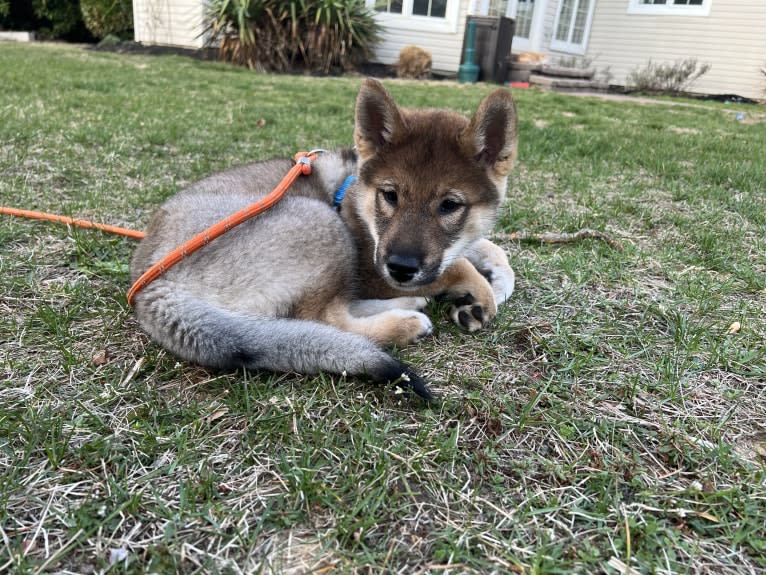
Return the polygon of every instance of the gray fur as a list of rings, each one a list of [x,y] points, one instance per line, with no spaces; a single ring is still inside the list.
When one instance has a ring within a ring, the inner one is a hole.
[[[380,381],[396,380],[403,374],[416,378],[414,373],[367,338],[326,324],[289,317],[295,302],[308,297],[317,289],[317,279],[336,284],[329,291],[353,294],[355,261],[353,241],[347,228],[330,204],[336,188],[355,167],[343,158],[354,154],[329,152],[316,159],[311,177],[300,177],[288,195],[270,211],[238,226],[176,265],[136,295],[135,312],[141,327],[158,343],[182,359],[201,365],[221,369],[243,368],[315,374],[321,371],[369,376]],[[293,164],[289,161],[275,160],[236,168],[197,182],[165,202],[150,224],[150,233],[136,251],[131,268],[132,281],[171,250],[218,221],[248,205],[267,192]],[[398,306],[377,305],[373,311],[362,302],[356,304],[360,316]],[[420,395],[431,397],[423,385],[419,387]]]

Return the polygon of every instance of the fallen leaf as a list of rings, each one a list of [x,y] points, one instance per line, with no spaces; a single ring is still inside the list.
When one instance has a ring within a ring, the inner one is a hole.
[[[735,334],[739,332],[741,328],[741,326],[740,322],[736,321],[729,326],[729,327],[727,331],[727,334]]]
[[[228,413],[228,408],[224,407],[216,410],[212,413],[204,418],[204,422],[208,424],[213,422],[219,419]]]
[[[267,122],[265,118],[261,118],[256,122],[256,126],[260,128],[265,127]]]
[[[37,547],[35,539],[25,538],[22,543],[22,548],[24,556],[25,555],[34,551]]]
[[[101,366],[105,365],[110,362],[111,358],[110,354],[109,354],[108,350],[104,349],[97,352],[92,358],[92,362],[94,365]]]

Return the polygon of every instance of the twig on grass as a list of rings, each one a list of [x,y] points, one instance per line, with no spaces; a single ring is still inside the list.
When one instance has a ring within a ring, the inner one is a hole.
[[[495,238],[512,241],[531,241],[543,243],[557,244],[562,243],[571,243],[585,239],[597,239],[603,241],[613,248],[623,252],[623,246],[606,233],[588,228],[584,228],[576,232],[570,233],[549,232],[537,233],[526,232],[522,230],[510,233],[495,233]]]

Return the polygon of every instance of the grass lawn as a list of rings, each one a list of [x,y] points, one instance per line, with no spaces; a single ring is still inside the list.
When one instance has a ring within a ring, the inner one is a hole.
[[[416,407],[361,380],[263,373],[213,373],[176,361],[141,334],[125,300],[133,241],[96,232],[3,217],[0,229],[0,572],[123,573],[572,573],[765,573],[766,560],[766,108],[713,104],[616,102],[531,91],[516,91],[521,133],[520,158],[497,232],[519,276],[517,291],[488,331],[462,334],[434,303],[435,332],[423,344],[397,352],[427,376],[441,401],[431,408]],[[227,66],[178,58],[99,53],[72,46],[0,44],[0,204],[51,211],[143,230],[156,206],[185,183],[228,166],[314,147],[332,147],[351,143],[353,104],[360,78],[325,79],[261,75]],[[388,82],[394,97],[410,105],[449,107],[469,114],[492,87]],[[585,226],[609,232],[625,250],[592,239],[559,246],[502,239],[501,232],[572,232]]]

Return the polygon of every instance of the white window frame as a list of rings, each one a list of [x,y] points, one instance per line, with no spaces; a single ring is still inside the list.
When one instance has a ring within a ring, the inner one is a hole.
[[[374,11],[375,17],[381,25],[388,28],[427,32],[444,32],[453,33],[457,32],[459,0],[448,0],[444,18],[416,15],[412,15],[413,0],[402,0],[402,13],[375,12],[376,0],[366,0],[367,6]]]
[[[587,46],[590,34],[596,0],[590,0],[590,3],[583,33],[583,40],[581,44],[577,44],[558,40],[555,37],[556,30],[558,30],[560,17],[563,7],[563,3],[559,2],[553,28],[553,33],[551,38],[550,49],[555,51],[580,55],[584,55],[587,51]],[[579,7],[579,3],[588,0],[575,0],[572,17],[576,17],[576,14]],[[571,27],[569,32],[572,32]]]
[[[673,0],[667,0],[667,4],[642,4],[640,0],[629,0],[627,13],[632,14],[666,16],[683,16],[706,17],[710,15],[712,0],[703,0],[702,5],[679,5],[673,4]]]

